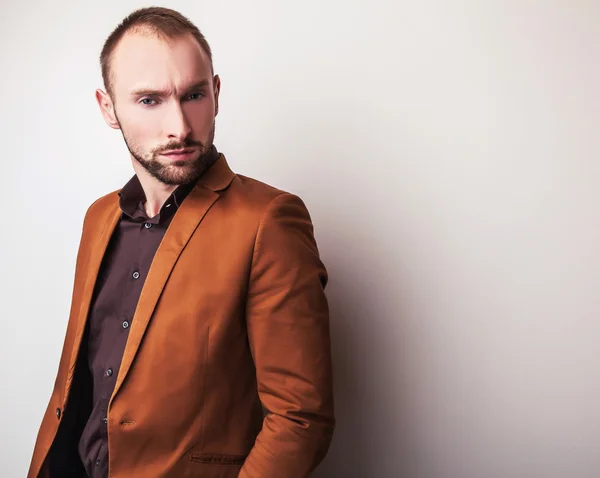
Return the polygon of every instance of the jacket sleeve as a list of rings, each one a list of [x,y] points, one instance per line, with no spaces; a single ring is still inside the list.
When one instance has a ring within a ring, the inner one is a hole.
[[[334,421],[331,353],[328,304],[324,291],[328,278],[326,269],[320,259],[309,214],[301,198],[283,192],[271,202],[263,216],[257,234],[249,283],[247,307],[247,325],[250,345],[256,368],[259,397],[266,411],[262,429],[239,474],[239,478],[304,478],[321,462],[328,450],[333,433]]]

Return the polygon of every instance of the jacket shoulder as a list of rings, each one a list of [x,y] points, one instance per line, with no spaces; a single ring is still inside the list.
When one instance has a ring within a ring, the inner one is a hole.
[[[230,186],[231,195],[238,201],[246,206],[247,210],[252,210],[260,214],[278,197],[283,196],[291,196],[300,199],[292,193],[261,181],[244,175],[237,174],[236,177]]]
[[[97,224],[105,218],[106,218],[111,211],[113,211],[115,206],[118,206],[118,192],[121,190],[116,190],[100,197],[91,203],[84,216],[83,227],[85,230],[87,224]]]
[[[91,215],[95,215],[101,213],[114,206],[118,201],[118,192],[121,190],[116,190],[102,196],[91,203],[86,212],[86,216]]]

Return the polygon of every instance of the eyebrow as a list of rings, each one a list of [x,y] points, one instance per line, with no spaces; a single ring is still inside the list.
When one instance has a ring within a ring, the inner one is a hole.
[[[170,93],[170,91],[165,89],[142,88],[134,90],[130,93],[132,97],[150,96],[168,96]],[[206,79],[191,85],[183,90],[184,95],[192,91],[206,87],[210,82]]]

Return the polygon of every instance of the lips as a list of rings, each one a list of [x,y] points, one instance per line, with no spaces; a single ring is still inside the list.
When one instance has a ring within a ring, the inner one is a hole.
[[[165,155],[171,156],[183,155],[188,154],[194,152],[194,149],[179,149],[177,150],[173,150],[162,153]]]
[[[182,149],[166,151],[167,152],[162,153],[162,155],[172,159],[186,159],[190,157],[194,154],[196,150],[192,148],[185,148],[187,149]]]

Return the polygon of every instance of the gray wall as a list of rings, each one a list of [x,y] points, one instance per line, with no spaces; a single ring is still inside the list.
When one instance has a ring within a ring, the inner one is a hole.
[[[599,164],[600,3],[592,1],[446,1],[240,1],[198,2],[189,0],[167,2],[195,20],[213,45],[216,69],[223,83],[216,142],[235,170],[299,194],[311,210],[322,255],[329,269],[336,382],[338,427],[330,452],[317,478],[594,478],[600,475],[600,351],[600,221]],[[51,3],[2,1],[0,65],[0,143],[2,147],[2,233],[0,237],[0,357],[1,361],[0,454],[2,477],[24,476],[42,415],[52,388],[68,315],[75,255],[84,211],[95,198],[122,185],[133,172],[121,136],[104,125],[92,95],[100,80],[97,58],[104,38],[125,14],[143,4],[135,1],[89,2],[62,0]]]

